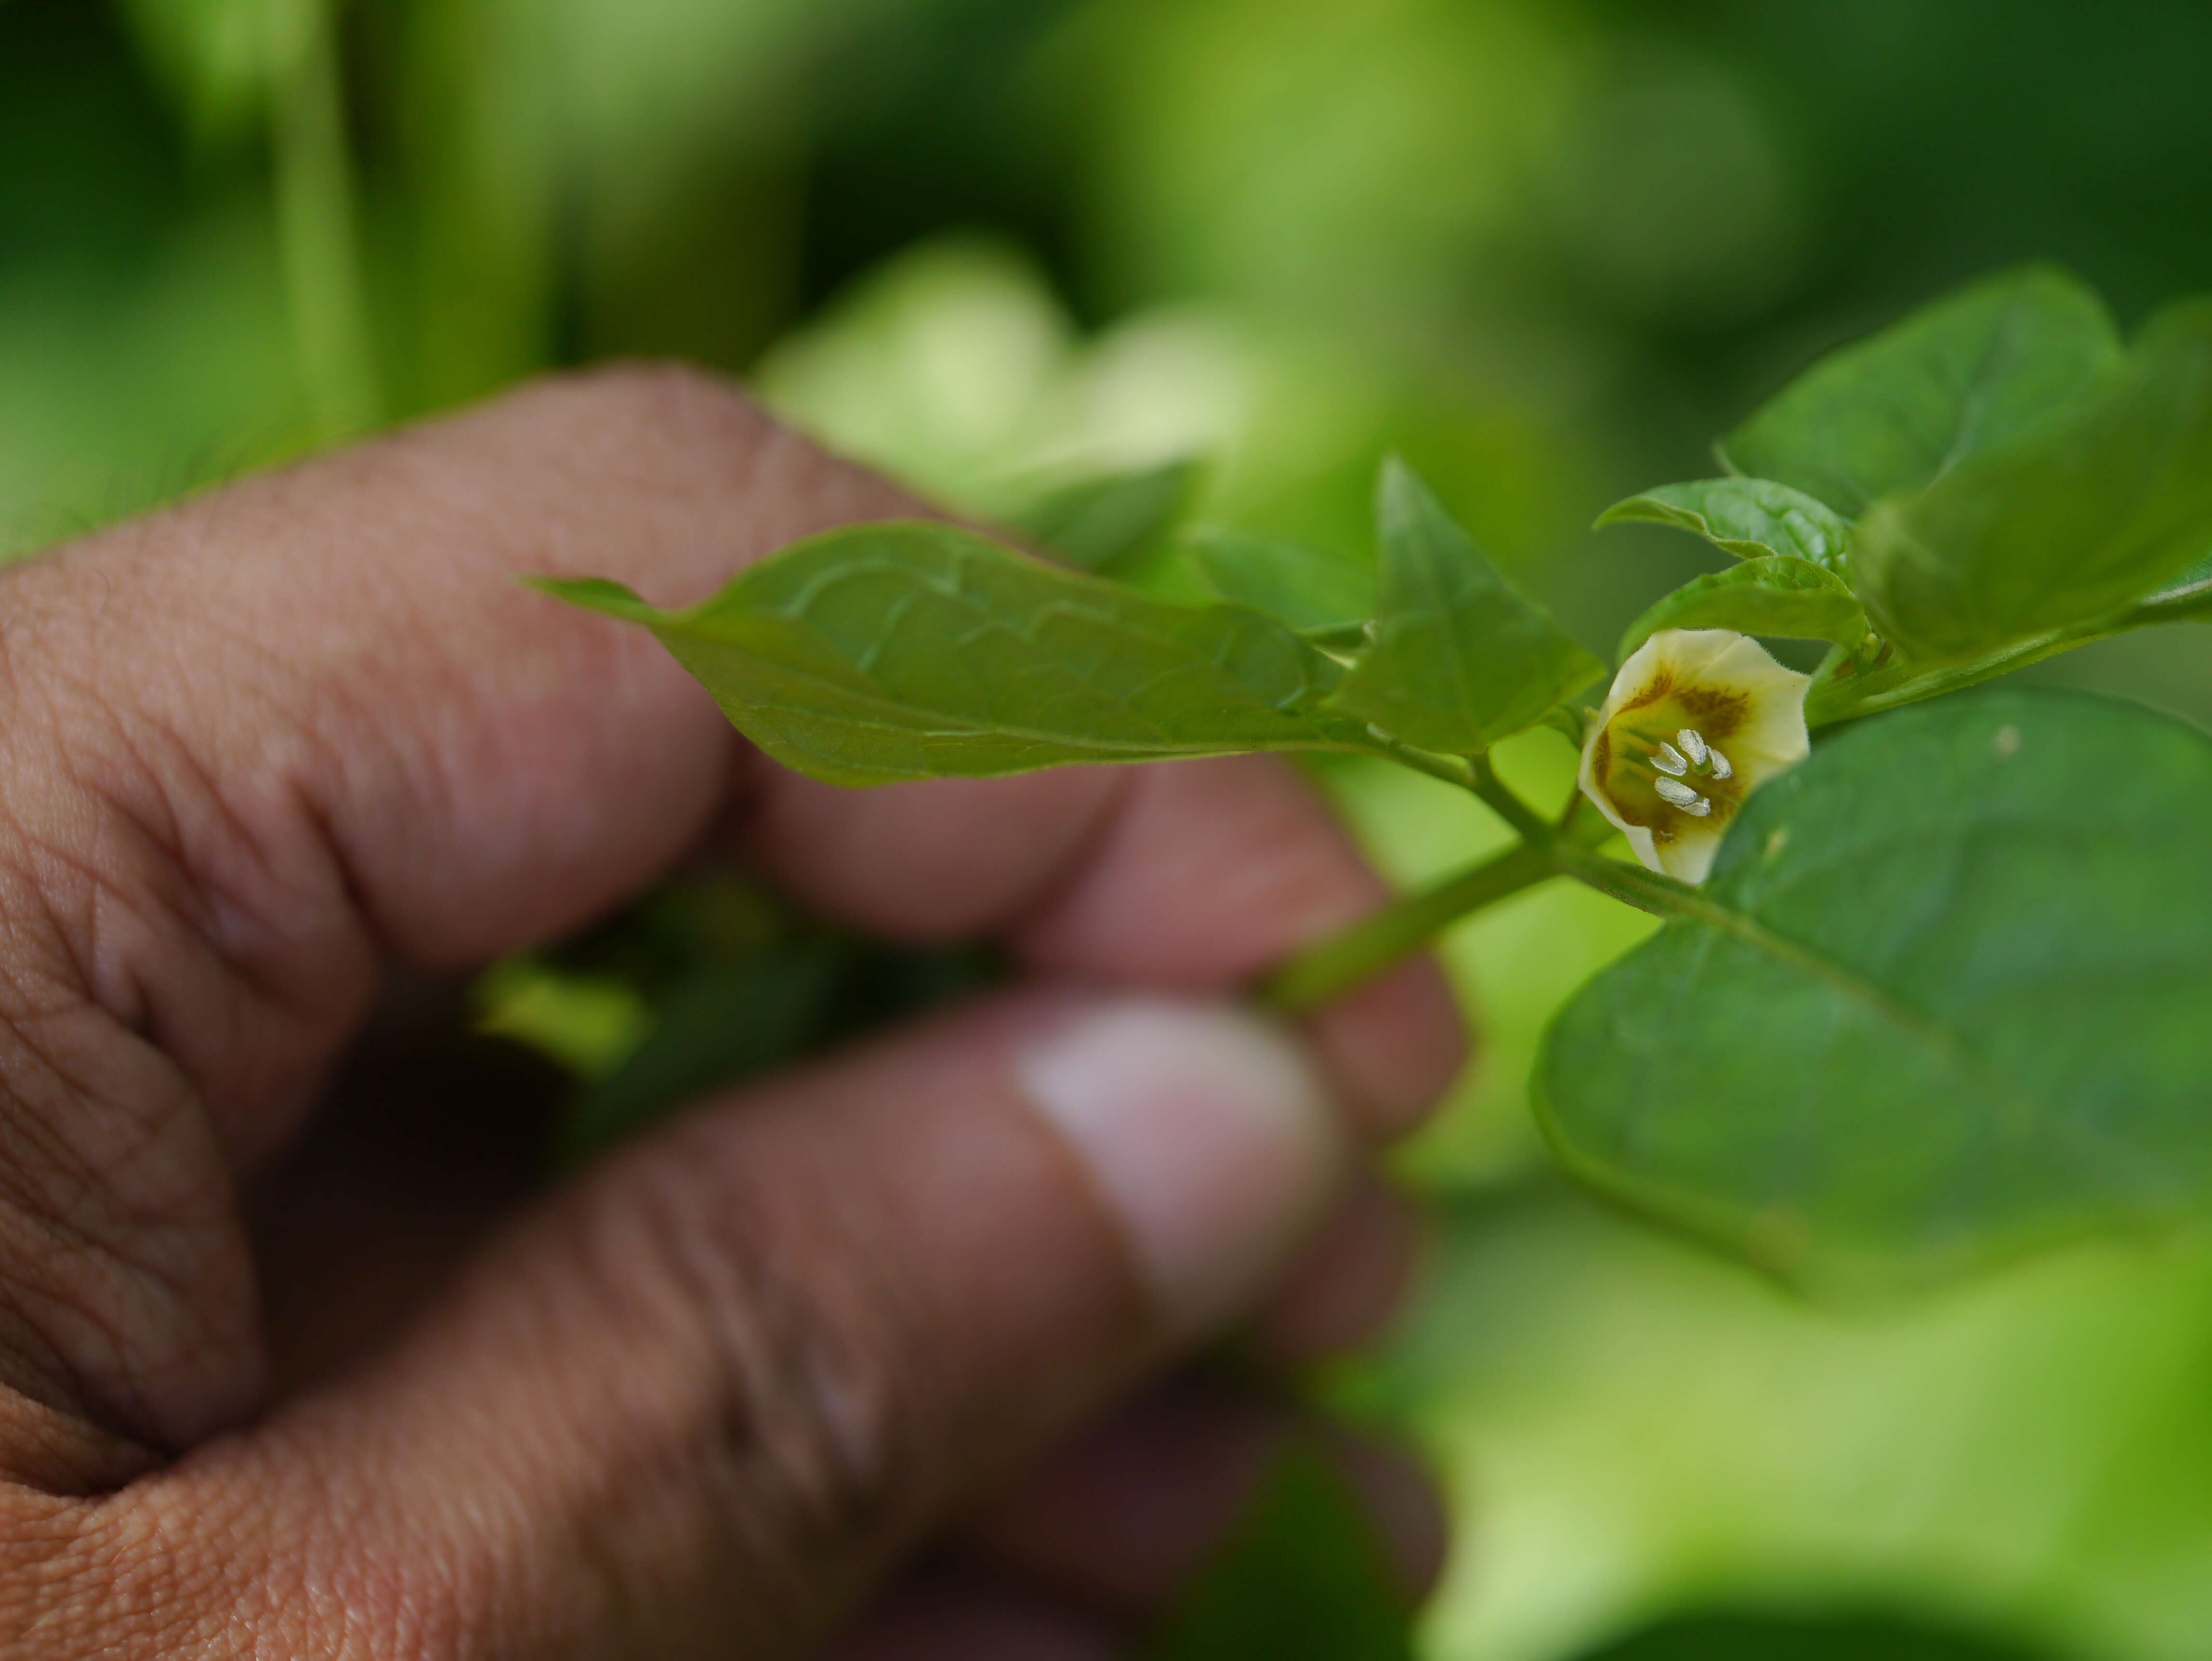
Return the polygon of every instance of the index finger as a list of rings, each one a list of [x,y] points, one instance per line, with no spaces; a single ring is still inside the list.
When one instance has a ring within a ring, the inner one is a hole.
[[[733,814],[764,867],[811,899],[867,926],[923,935],[1000,931],[1055,971],[1088,977],[1218,983],[1376,903],[1380,890],[1316,802],[1272,763],[1079,771],[856,793],[827,791],[765,764],[647,634],[555,605],[515,581],[526,574],[611,575],[663,604],[694,600],[779,545],[831,524],[919,512],[902,492],[789,434],[722,384],[685,371],[626,369],[544,383],[465,415],[230,488],[9,575],[15,673],[52,689],[8,748],[38,752],[126,828],[149,900],[100,949],[126,957],[104,981],[223,1111],[257,1116],[257,1101],[314,1064],[345,1029],[380,949],[432,964],[469,964],[550,938],[603,910],[697,841],[717,814]],[[1365,1085],[1401,1098],[1430,1092],[1457,1048],[1448,999],[1418,971],[1358,1001],[1329,1047]],[[57,822],[31,830],[80,846],[85,802],[46,793],[16,808]]]

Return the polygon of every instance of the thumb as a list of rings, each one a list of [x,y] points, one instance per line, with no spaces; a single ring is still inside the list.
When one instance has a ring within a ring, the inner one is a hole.
[[[608,1163],[507,1236],[402,1354],[338,1394],[301,1407],[246,1441],[265,1518],[272,1461],[313,1484],[299,1505],[348,1518],[335,1574],[374,1579],[415,1620],[504,1651],[774,1655],[797,1650],[848,1613],[892,1560],[993,1479],[1252,1298],[1325,1210],[1349,1164],[1348,1141],[1294,1040],[1241,1010],[1156,998],[1030,992],[963,1010],[742,1094]],[[298,1606],[347,1606],[328,1586],[301,1588]]]

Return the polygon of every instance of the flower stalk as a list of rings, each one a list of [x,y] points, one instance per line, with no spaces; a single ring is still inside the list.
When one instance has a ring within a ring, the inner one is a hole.
[[[1807,754],[1805,700],[1811,678],[1781,667],[1749,637],[1727,630],[1659,630],[1622,667],[1601,709],[1586,724],[1577,791],[1558,815],[1547,818],[1500,780],[1486,753],[1462,758],[1419,755],[1422,770],[1463,784],[1519,836],[1508,850],[1410,894],[1280,964],[1256,988],[1261,1002],[1280,1013],[1300,1014],[1358,988],[1424,946],[1448,925],[1556,876],[1567,877],[1632,907],[1662,916],[1711,909],[1696,892],[1730,820],[1753,788]],[[1616,832],[1625,836],[1640,863],[1630,865],[1595,851]]]
[[[1306,1013],[1360,987],[1424,947],[1443,928],[1559,873],[1548,848],[1524,841],[1499,855],[1412,893],[1288,959],[1262,980],[1257,994],[1263,1005],[1285,1015]]]

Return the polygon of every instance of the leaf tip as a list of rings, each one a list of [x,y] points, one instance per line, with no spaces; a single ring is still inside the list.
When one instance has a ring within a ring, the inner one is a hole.
[[[635,592],[619,582],[599,577],[571,578],[532,575],[521,579],[525,585],[573,605],[638,622],[653,622],[659,614]]]
[[[1431,494],[1415,471],[1395,452],[1385,452],[1378,465],[1375,491],[1375,515],[1378,526],[1391,522],[1394,518],[1402,517],[1413,505]]]
[[[1592,522],[1591,529],[1601,529],[1619,524],[1644,520],[1651,517],[1652,501],[1648,494],[1640,492],[1618,501],[1603,510]]]

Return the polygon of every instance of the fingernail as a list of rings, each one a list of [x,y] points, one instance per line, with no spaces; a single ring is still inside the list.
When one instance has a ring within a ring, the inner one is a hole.
[[[1020,1056],[1018,1072],[1029,1096],[1089,1168],[1098,1192],[1127,1228],[1133,1256],[1170,1322],[1183,1332],[1204,1329],[1244,1308],[1322,1217],[1346,1168],[1346,1135],[1315,1071],[1290,1036],[1255,1016],[1218,1005],[1140,996],[1092,1005],[1062,1019]]]

